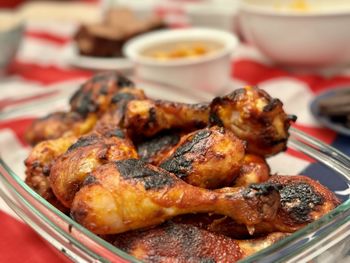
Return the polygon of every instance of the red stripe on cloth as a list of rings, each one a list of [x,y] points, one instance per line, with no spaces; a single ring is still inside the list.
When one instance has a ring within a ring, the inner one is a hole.
[[[69,37],[58,36],[54,34],[48,33],[50,32],[34,31],[27,31],[25,35],[25,37],[34,38],[47,41],[52,42],[59,45],[63,45],[69,42],[71,38]]]
[[[43,263],[70,262],[70,261],[50,247],[51,246],[42,239],[28,226],[16,220],[3,212],[0,211],[1,232],[0,245],[0,262],[23,263],[32,263],[30,262]]]
[[[36,118],[22,118],[18,119],[4,120],[0,122],[0,131],[1,129],[5,129],[7,128],[12,130],[16,135],[19,140],[23,146],[27,146],[28,144],[25,140],[25,132],[29,126],[35,119]]]
[[[65,69],[52,65],[40,65],[32,63],[25,63],[16,61],[11,64],[7,73],[12,74],[19,75],[26,80],[35,81],[39,82],[45,85],[49,85],[58,82],[71,80],[79,78],[88,78],[92,76],[94,72],[84,70],[76,69]]]
[[[234,62],[231,73],[232,76],[246,82],[251,85],[257,85],[262,82],[267,80],[279,78],[280,77],[293,78],[297,79],[306,83],[314,93],[317,93],[324,90],[335,86],[349,84],[350,86],[350,77],[345,76],[341,76],[327,77],[314,74],[304,74],[289,72],[275,66],[265,65],[261,63],[255,61],[242,59]]]
[[[322,128],[318,127],[319,128],[298,124],[293,124],[293,128],[294,127],[318,139],[327,144],[331,144],[335,139],[337,135],[336,132],[326,128]],[[287,153],[298,158],[311,162],[315,162],[313,159],[300,152],[292,150],[293,149],[288,149]]]

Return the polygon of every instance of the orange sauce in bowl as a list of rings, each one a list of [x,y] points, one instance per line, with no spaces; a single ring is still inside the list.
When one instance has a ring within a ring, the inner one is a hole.
[[[160,60],[170,60],[190,58],[196,58],[218,51],[224,46],[216,42],[208,41],[203,42],[185,41],[187,42],[182,42],[164,43],[145,49],[141,54],[146,57],[155,59]]]

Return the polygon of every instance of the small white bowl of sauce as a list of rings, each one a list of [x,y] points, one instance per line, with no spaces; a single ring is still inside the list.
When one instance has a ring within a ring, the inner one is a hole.
[[[189,88],[210,91],[218,91],[226,86],[230,82],[231,59],[232,54],[238,43],[238,39],[233,34],[219,30],[200,28],[183,29],[162,30],[142,35],[131,40],[125,45],[124,50],[125,55],[134,62],[136,76],[141,79],[153,81],[160,83],[187,89]]]

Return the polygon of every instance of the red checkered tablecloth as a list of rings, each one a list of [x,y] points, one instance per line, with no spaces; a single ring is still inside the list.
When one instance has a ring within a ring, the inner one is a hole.
[[[350,69],[344,69],[336,74],[295,73],[273,65],[252,47],[241,44],[233,56],[232,65],[232,89],[246,84],[257,85],[266,90],[274,96],[279,98],[284,102],[286,111],[298,115],[297,127],[306,132],[350,154],[350,140],[320,126],[309,113],[309,104],[315,95],[324,90],[340,85],[350,84]],[[45,23],[47,24],[33,23],[28,25],[24,39],[17,56],[9,69],[8,75],[0,79],[0,100],[20,97],[38,93],[51,88],[53,84],[70,81],[85,79],[91,76],[93,72],[69,67],[62,54],[75,29],[74,25],[69,24]],[[29,227],[22,223],[4,203],[0,202],[0,224],[1,228],[0,241],[0,262],[62,262],[66,260],[61,257],[44,241],[37,236]],[[0,123],[0,151],[6,151],[10,146],[12,151],[29,150],[22,137],[25,128],[35,116],[22,119],[9,119]],[[277,157],[275,161],[277,169],[285,169],[281,166],[293,165],[296,169],[301,170],[308,165],[309,161],[292,152],[289,152],[283,156],[283,161]],[[158,13],[165,10],[157,10]]]

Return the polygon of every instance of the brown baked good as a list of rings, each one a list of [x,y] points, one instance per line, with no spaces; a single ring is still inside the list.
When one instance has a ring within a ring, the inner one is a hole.
[[[130,10],[119,8],[110,10],[106,15],[105,20],[98,24],[82,25],[76,33],[75,38],[79,52],[82,55],[100,57],[122,57],[122,48],[125,42],[134,36],[154,30],[164,28],[165,26],[161,19],[155,17],[151,17],[143,20],[138,19]]]

